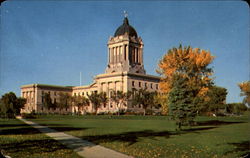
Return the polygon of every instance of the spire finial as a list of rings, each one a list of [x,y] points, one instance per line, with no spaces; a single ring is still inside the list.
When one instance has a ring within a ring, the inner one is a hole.
[[[124,9],[124,17],[127,18],[128,16],[127,10],[126,12]]]

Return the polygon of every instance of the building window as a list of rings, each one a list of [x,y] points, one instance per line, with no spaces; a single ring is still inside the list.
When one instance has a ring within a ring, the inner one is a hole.
[[[55,97],[57,95],[55,91],[54,94]]]
[[[139,82],[139,87],[141,87],[141,82]]]
[[[80,96],[80,92],[78,92],[78,96]]]
[[[54,100],[54,104],[58,103],[57,102],[55,97]]]
[[[134,88],[135,84],[135,81],[132,81],[132,85]]]
[[[86,92],[86,95],[88,95],[88,92]]]
[[[76,96],[76,93],[74,93],[74,96]]]
[[[153,89],[153,83],[151,83],[151,89]]]
[[[156,84],[156,88],[158,91],[158,84]]]
[[[147,88],[147,83],[145,83],[145,88]]]
[[[84,92],[82,92],[82,96],[84,96]]]

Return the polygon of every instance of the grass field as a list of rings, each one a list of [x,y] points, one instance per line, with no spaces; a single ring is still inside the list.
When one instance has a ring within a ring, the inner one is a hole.
[[[40,133],[35,129],[25,124],[18,120],[14,119],[0,119],[0,149],[3,150],[4,155],[7,155],[12,157],[13,158],[77,158],[79,157],[76,153],[62,145],[56,141],[51,139],[45,135]]]
[[[197,119],[198,125],[191,128],[186,128],[180,133],[175,131],[175,126],[174,122],[170,121],[168,117],[164,116],[84,116],[41,116],[37,119],[31,120],[41,124],[46,125],[57,130],[82,138],[126,154],[141,158],[148,158],[161,157],[165,158],[184,157],[195,157],[199,158],[214,157],[240,157],[249,154],[249,142],[250,138],[249,113],[240,117],[198,117]]]

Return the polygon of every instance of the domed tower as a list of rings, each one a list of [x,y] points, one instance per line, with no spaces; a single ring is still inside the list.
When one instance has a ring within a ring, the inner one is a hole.
[[[146,73],[144,69],[143,62],[143,43],[141,37],[138,37],[137,34],[136,30],[130,25],[129,26],[129,21],[127,17],[125,17],[123,21],[123,23],[115,32],[114,37],[110,37],[109,41],[108,42],[108,64],[106,69],[106,73],[125,72],[137,73],[144,74]]]

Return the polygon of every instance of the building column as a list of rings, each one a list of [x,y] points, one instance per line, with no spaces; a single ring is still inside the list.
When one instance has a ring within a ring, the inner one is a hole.
[[[126,45],[123,45],[123,49],[124,57],[124,61],[126,61]]]
[[[123,58],[124,55],[123,50],[123,46],[120,46],[121,56],[121,62],[125,61],[124,60],[124,56]]]
[[[110,48],[110,62],[112,65],[113,62],[113,58],[112,53],[112,51],[113,53],[112,48]]]
[[[134,63],[137,63],[137,57],[136,46],[134,49],[134,59],[135,59]]]
[[[119,46],[120,58],[120,63],[122,63],[123,59],[123,51],[122,46]]]
[[[121,56],[120,51],[120,47],[118,45],[117,49],[118,61],[117,63],[120,63],[120,54]]]
[[[116,62],[116,49],[117,48],[113,47],[113,48],[114,53],[113,51],[114,58],[114,65]]]
[[[135,63],[135,50],[133,46],[132,49],[132,63]]]
[[[119,56],[118,47],[115,47],[116,51],[116,65],[119,61]]]
[[[129,61],[129,49],[127,44],[125,50],[126,48],[126,60]]]

